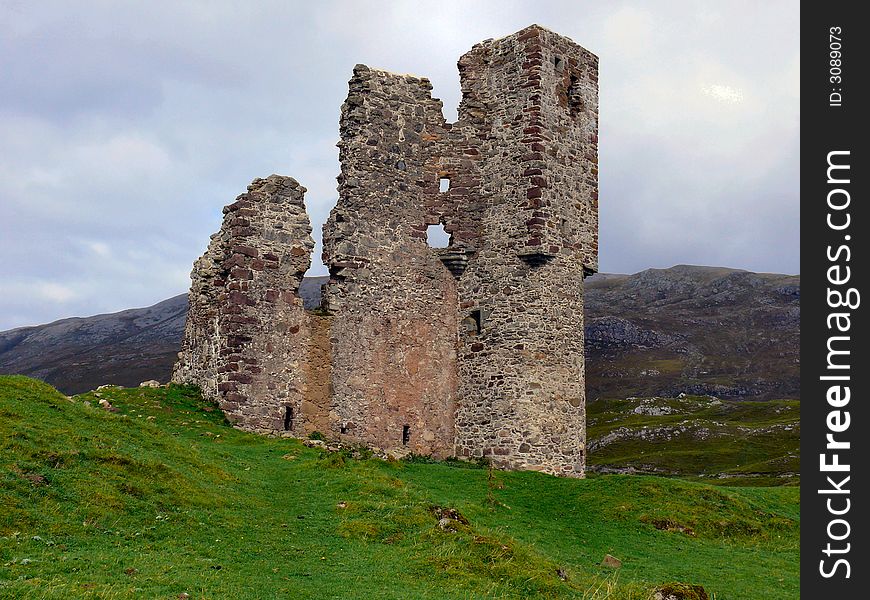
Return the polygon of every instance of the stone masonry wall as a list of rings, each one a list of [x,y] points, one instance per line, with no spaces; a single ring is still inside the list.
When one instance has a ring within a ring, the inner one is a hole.
[[[248,429],[301,435],[316,430],[337,438],[380,448],[437,456],[488,457],[499,467],[533,469],[566,476],[583,476],[585,467],[585,403],[583,350],[583,278],[597,270],[598,239],[597,142],[597,58],[568,39],[535,25],[510,36],[477,44],[458,61],[463,95],[457,122],[447,123],[428,79],[356,66],[341,110],[339,199],[323,229],[323,258],[331,274],[323,299],[327,316],[304,313],[297,291],[313,245],[302,201],[303,188],[290,178],[258,180],[226,212],[224,225],[193,270],[190,313],[182,352],[173,379],[200,384],[207,396],[215,396],[233,423]],[[427,227],[439,225],[451,236],[446,249],[427,245]]]
[[[350,93],[342,108],[341,122],[339,200],[324,228],[324,260],[330,269],[331,279],[327,287],[326,306],[332,315],[332,406],[337,417],[331,433],[382,448],[406,447],[410,451],[442,457],[452,455],[456,386],[456,282],[426,243],[426,224],[432,220],[425,207],[425,174],[431,167],[428,149],[435,144],[429,131],[443,127],[440,101],[431,99],[429,80],[391,74],[358,65],[349,84]]]
[[[566,39],[535,25],[512,36],[479,44],[459,61],[463,95],[457,123],[446,124],[427,80],[357,66],[342,114],[340,199],[324,230],[324,256],[333,276],[328,289],[329,308],[334,312],[333,401],[346,434],[381,445],[399,446],[402,423],[419,414],[404,445],[417,452],[443,454],[447,445],[428,432],[446,430],[441,407],[455,405],[455,429],[452,452],[467,457],[487,456],[500,465],[578,476],[584,472],[585,416],[583,356],[582,279],[597,268],[597,58]],[[442,223],[452,238],[447,249],[437,251],[422,244],[427,225]],[[435,371],[404,369],[409,349],[422,346],[435,351],[428,359]],[[458,388],[433,397],[433,383],[443,382],[455,359]],[[448,192],[437,191],[441,177],[451,180]],[[413,438],[421,424],[428,438]],[[428,326],[415,332],[410,322]]]
[[[314,245],[303,199],[305,189],[293,178],[274,175],[254,180],[246,193],[224,209],[224,220],[220,231],[212,237],[208,250],[194,265],[189,301],[190,307],[180,355],[172,377],[174,382],[200,385],[206,397],[214,398],[233,424],[245,429],[264,432],[292,432],[304,430],[302,407],[308,384],[304,369],[309,346],[309,317],[304,311],[297,291],[303,276],[310,265],[310,255]]]
[[[457,415],[457,453],[464,456],[487,456],[500,465],[581,477],[585,467],[585,414],[582,283],[585,274],[597,271],[597,58],[569,40],[535,25],[509,37],[479,44],[459,60],[463,89],[460,123],[472,108],[483,115],[479,128],[487,132],[480,194],[487,199],[479,252],[459,281],[464,314],[474,314],[480,328],[463,328],[459,358],[460,400]]]

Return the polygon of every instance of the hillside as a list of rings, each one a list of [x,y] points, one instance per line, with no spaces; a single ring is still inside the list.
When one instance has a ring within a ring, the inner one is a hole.
[[[702,585],[718,600],[754,598],[791,599],[798,595],[799,496],[797,487],[735,488],[646,476],[604,475],[585,480],[562,479],[530,472],[503,473],[456,463],[384,462],[353,451],[331,452],[289,439],[266,438],[240,432],[225,425],[220,413],[189,388],[106,389],[69,399],[43,383],[22,377],[0,377],[0,597],[40,598],[103,597],[228,598],[563,598],[648,600],[654,588],[673,581]],[[623,560],[620,569],[599,566],[606,553]]]
[[[678,266],[668,269],[653,269],[632,275],[597,274],[586,281],[587,394],[589,399],[637,396],[676,396],[683,393],[742,399],[799,398],[799,358],[800,276],[765,274],[711,267]],[[180,295],[149,308],[86,318],[65,319],[51,324],[0,332],[0,373],[20,373],[42,379],[70,394],[86,391],[105,383],[133,386],[146,379],[167,381],[180,344],[186,309],[186,295]],[[320,287],[326,278],[306,278],[301,291],[307,307],[318,306]]]
[[[800,276],[756,273],[722,268],[681,265],[667,269],[651,269],[632,275],[600,275],[586,281],[587,389],[589,399],[637,396],[676,396],[681,393],[741,399],[799,398]]]
[[[105,383],[133,386],[150,379],[168,381],[180,347],[187,311],[187,294],[182,294],[148,307],[83,318],[74,317],[39,326],[17,328],[0,333],[0,373],[26,375],[48,382],[66,393],[79,393],[91,390]],[[318,307],[320,299],[320,286],[326,282],[326,277],[306,278],[300,291],[307,309]]]
[[[685,477],[701,481],[731,485],[798,485],[800,477],[800,401],[776,401],[721,400],[713,397],[684,395],[676,398],[638,398],[598,400],[587,405],[588,467],[591,472],[608,473],[643,473]]]
[[[70,318],[39,326],[19,328],[0,333],[0,373],[23,374],[49,382],[69,393],[88,391],[108,381],[131,386],[156,377],[165,381],[168,377],[177,355],[186,317],[187,307],[186,295],[174,297],[147,308],[126,310],[121,312],[82,318]]]

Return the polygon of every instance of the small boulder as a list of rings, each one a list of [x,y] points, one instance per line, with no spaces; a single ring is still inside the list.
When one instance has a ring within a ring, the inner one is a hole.
[[[465,525],[469,524],[468,519],[457,510],[453,508],[437,506],[431,506],[430,510],[434,516],[440,520],[445,519],[453,520]]]
[[[454,532],[458,531],[458,522],[450,518],[444,517],[439,520],[438,525],[440,529],[446,531],[450,532]]]
[[[469,520],[457,510],[452,508],[437,506],[433,506],[429,509],[438,521],[438,527],[442,530],[449,532],[457,532],[462,525],[469,525]]]
[[[676,582],[662,585],[656,588],[653,596],[653,600],[710,600],[710,597],[703,586]]]
[[[613,568],[620,568],[622,565],[622,561],[619,559],[607,553],[601,563],[601,567],[602,566]]]
[[[410,450],[406,448],[393,448],[386,451],[386,456],[387,460],[399,461],[405,458],[411,454]]]
[[[100,407],[107,411],[116,413],[121,411],[115,407],[107,400],[100,398],[99,403]]]
[[[139,384],[139,387],[153,388],[157,388],[161,387],[161,383],[159,381],[155,380],[147,380]]]

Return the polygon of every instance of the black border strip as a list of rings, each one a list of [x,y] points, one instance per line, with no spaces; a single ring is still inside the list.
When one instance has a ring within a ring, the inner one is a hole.
[[[863,302],[870,302],[870,296],[860,297],[866,290],[868,217],[867,180],[870,176],[866,147],[870,117],[865,80],[868,70],[866,55],[870,24],[858,14],[867,7],[862,2],[825,2],[803,3],[801,20],[801,240],[802,317],[801,332],[801,521],[801,590],[804,598],[867,598],[868,586],[870,533],[866,527],[870,481],[868,470],[870,423],[868,388],[870,366],[863,348],[869,341]],[[829,447],[828,434],[836,442]]]

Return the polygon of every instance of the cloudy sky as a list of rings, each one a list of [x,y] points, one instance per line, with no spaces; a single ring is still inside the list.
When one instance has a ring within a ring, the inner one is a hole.
[[[628,272],[683,263],[727,266],[759,271],[797,273],[799,269],[799,26],[798,1],[419,1],[213,1],[69,2],[0,0],[0,329],[151,304],[187,290],[191,265],[220,225],[221,211],[256,177],[277,173],[294,176],[309,189],[306,200],[317,236],[336,198],[338,115],[354,63],[429,76],[450,120],[454,119],[460,91],[455,60],[479,40],[506,35],[535,22],[568,36],[600,56],[601,271]],[[311,274],[326,272],[317,259]]]

